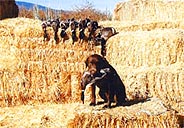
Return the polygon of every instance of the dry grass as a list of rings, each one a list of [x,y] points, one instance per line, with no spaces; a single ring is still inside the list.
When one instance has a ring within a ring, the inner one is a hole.
[[[72,45],[71,39],[63,43],[55,44],[53,37],[52,30],[48,29],[52,39],[48,42],[43,42],[43,34],[40,21],[23,18],[17,18],[15,19],[7,19],[0,22],[0,38],[1,42],[0,47],[0,104],[1,108],[0,113],[3,115],[0,120],[1,126],[8,127],[16,126],[35,127],[60,127],[64,126],[73,127],[77,125],[80,127],[90,126],[95,127],[121,127],[126,125],[128,127],[179,127],[178,124],[183,126],[184,96],[184,45],[182,21],[164,23],[154,22],[130,22],[126,24],[122,22],[100,22],[105,26],[114,26],[120,33],[108,40],[107,47],[107,58],[120,75],[125,85],[128,99],[137,101],[149,97],[157,97],[163,101],[159,102],[147,102],[124,107],[119,107],[108,110],[100,110],[101,106],[95,107],[88,107],[89,98],[89,94],[86,94],[87,100],[84,106],[75,102],[80,102],[80,81],[81,75],[85,68],[84,60],[93,53],[100,53],[100,47],[92,48],[85,43],[81,45],[77,43]],[[51,113],[57,113],[60,118],[56,119],[54,115],[48,116],[43,112],[51,109]],[[164,111],[159,113],[154,109],[156,105],[161,105]],[[25,121],[18,121],[20,120],[15,113],[21,113],[20,117],[25,118]],[[29,117],[39,119],[37,120],[27,119]],[[53,103],[58,103],[61,105],[53,105]],[[62,113],[67,113],[64,117]],[[69,103],[64,106],[63,103]],[[26,122],[24,125],[20,122]],[[20,105],[28,105],[26,106],[18,106]],[[140,113],[143,109],[144,113]],[[68,114],[70,116],[65,119]],[[136,115],[132,113],[139,113]],[[16,125],[12,122],[18,123]],[[44,105],[43,103],[48,103]],[[38,104],[43,104],[39,106]]]

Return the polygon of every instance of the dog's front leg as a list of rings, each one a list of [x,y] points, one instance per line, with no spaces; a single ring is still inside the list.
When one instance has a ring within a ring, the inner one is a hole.
[[[96,104],[96,94],[95,93],[96,87],[93,83],[91,86],[92,86],[91,89],[92,94],[92,98],[91,101],[90,106],[95,106]]]

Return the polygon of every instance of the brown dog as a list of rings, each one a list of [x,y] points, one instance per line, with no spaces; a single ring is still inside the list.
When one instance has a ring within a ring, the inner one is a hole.
[[[125,102],[126,96],[125,87],[119,76],[114,68],[110,65],[106,59],[101,56],[97,54],[95,54],[90,56],[85,60],[87,70],[83,76],[82,79],[82,94],[81,99],[84,100],[84,91],[87,84],[91,83],[92,89],[92,99],[90,105],[96,105],[96,99],[95,90],[95,86],[98,86],[100,90],[100,92],[99,92],[102,99],[104,99],[104,102],[108,102],[106,103],[108,104],[103,107],[111,107],[111,103],[114,101],[114,96],[116,96],[116,104],[118,106]]]

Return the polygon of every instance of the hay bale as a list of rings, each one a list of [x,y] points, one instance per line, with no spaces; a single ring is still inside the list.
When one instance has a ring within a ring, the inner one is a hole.
[[[156,98],[152,98],[154,99],[150,99],[150,101],[145,101],[145,102],[132,105],[133,106],[118,107],[110,109],[101,109],[102,106],[93,107],[79,106],[75,108],[75,118],[70,120],[68,123],[68,127],[73,127],[77,126],[82,128],[89,127],[106,127],[104,128],[113,127],[156,127],[154,126],[161,127],[179,127],[176,113],[173,111],[169,111],[163,106],[162,101]]]
[[[117,67],[118,71],[124,82],[127,93],[128,98],[131,99],[136,99],[150,97],[159,97],[165,104],[166,105],[176,110],[180,113],[182,113],[183,109],[182,107],[184,99],[183,98],[183,94],[184,73],[183,66],[184,66],[182,63],[178,64],[177,62],[177,64],[165,67],[164,66],[146,67],[142,67],[138,69],[129,67],[120,67],[122,68]]]
[[[165,20],[163,21],[182,19],[184,18],[184,7],[183,9],[184,2],[179,0],[175,1],[171,1],[153,0],[130,0],[130,1],[118,3],[115,8],[114,11],[113,18],[114,20],[127,21],[137,21],[135,20],[144,21],[160,21]]]
[[[80,97],[81,95],[81,90],[80,92],[81,88],[81,84],[80,86],[81,80],[81,75],[83,74],[79,73],[72,73],[71,78],[71,93],[73,101],[81,101]]]
[[[17,53],[18,49],[16,47],[12,46],[11,46],[4,44],[1,43],[0,46],[0,69],[6,69],[15,70],[15,64],[16,66],[19,62],[19,59],[17,55]],[[9,43],[9,40],[5,38],[3,38],[5,39],[0,41],[4,42]]]
[[[34,105],[22,105],[11,107],[1,107],[0,110],[1,115],[0,120],[0,127],[12,127],[16,128],[23,127],[53,127],[57,128],[64,127],[80,127],[82,128],[87,126],[92,127],[106,127],[104,128],[113,127],[168,127],[172,127],[179,128],[177,115],[175,112],[164,107],[162,101],[157,98],[153,98],[148,101],[141,103],[134,104],[130,106],[118,107],[110,109],[101,109],[102,106],[90,107],[87,105],[83,105],[78,103],[60,104],[52,104],[50,103]]]
[[[52,127],[57,128],[66,127],[69,120],[73,118],[74,118],[73,112],[74,112],[75,107],[79,105],[78,103],[67,105],[69,104],[56,104],[46,103],[48,104],[30,105],[23,105],[12,107],[8,107],[0,108],[1,117],[0,118],[0,127],[18,128],[23,127]]]
[[[113,37],[108,40],[107,53],[107,59],[108,57],[111,63],[112,64],[116,64],[120,65],[137,67],[144,66],[146,66],[165,65],[165,66],[179,62],[184,62],[184,51],[183,53],[184,46],[183,39],[184,35],[183,34],[183,30],[179,29],[168,29],[164,30],[143,31],[127,32],[122,32]]]
[[[132,21],[126,22],[128,21],[116,21],[110,22],[112,21],[105,21],[99,23],[103,25],[104,26],[110,26],[116,28],[116,30],[120,32],[122,31],[126,32],[135,31],[149,31],[161,29],[161,30],[166,29],[184,29],[184,22],[181,18],[181,20],[176,20],[160,21],[156,21],[158,20],[152,21]]]
[[[2,36],[17,37],[15,38],[22,37],[20,38],[27,37],[33,38],[38,37],[42,37],[43,34],[41,25],[41,21],[37,20],[35,20],[27,18],[16,18],[12,19],[8,19],[1,21],[0,22],[0,27],[4,32],[0,34]]]

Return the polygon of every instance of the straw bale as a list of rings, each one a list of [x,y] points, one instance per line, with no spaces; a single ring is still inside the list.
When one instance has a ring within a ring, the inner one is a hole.
[[[15,47],[10,47],[7,45],[0,44],[0,69],[6,69],[15,70],[14,67],[15,69],[14,65],[17,65],[19,60],[18,59],[17,55],[16,54],[16,53],[18,49]],[[6,39],[4,40],[0,40],[4,42],[5,41],[6,41]]]
[[[183,37],[184,37],[182,29],[165,29],[163,30],[144,31],[126,32],[122,32],[112,38],[111,37],[108,41],[107,52],[107,58],[109,58],[110,62],[114,64],[130,66],[138,67],[142,66],[146,66],[165,65],[165,66],[179,62],[184,62],[184,50],[183,52],[184,46]],[[113,58],[116,56],[115,60]]]
[[[0,28],[3,29],[4,32],[0,34],[3,34],[5,37],[6,35],[10,36],[27,37],[41,37],[43,32],[39,30],[41,30],[41,25],[40,26],[37,24],[41,24],[41,22],[42,21],[36,20],[25,18],[16,18],[14,19],[8,19],[1,21],[0,22]],[[26,23],[28,24],[25,24]]]
[[[183,111],[182,104],[184,100],[183,97],[184,92],[183,94],[184,84],[183,86],[184,80],[184,74],[183,63],[179,64],[177,64],[166,67],[162,66],[148,67],[142,67],[138,69],[129,67],[124,67],[119,68],[117,67],[119,73],[122,77],[127,93],[128,98],[131,99],[136,99],[150,97],[158,97],[167,105],[181,113]]]
[[[50,103],[38,105],[25,105],[12,107],[8,107],[0,108],[0,115],[1,113],[0,122],[0,127],[7,127],[11,128],[12,127],[16,128],[21,127],[53,127],[57,128],[62,127],[91,127],[131,127],[155,127],[153,126],[160,127],[179,127],[177,123],[178,119],[176,114],[173,110],[169,110],[163,105],[162,101],[157,98],[151,98],[150,100],[143,102],[136,103],[130,106],[118,107],[110,109],[101,109],[102,106],[91,107],[87,105],[82,105],[81,103],[59,104],[50,104]]]
[[[74,127],[76,126],[81,128],[90,127],[102,127],[106,128],[111,127],[156,127],[154,126],[161,127],[180,127],[177,123],[178,120],[175,112],[173,111],[168,111],[163,104],[162,101],[156,98],[153,98],[148,101],[138,103],[130,106],[118,107],[110,109],[103,109],[99,108],[102,106],[91,107],[81,106],[76,107],[75,112],[75,118],[70,120],[68,124],[68,127]]]
[[[71,78],[71,89],[72,93],[71,91],[72,97],[72,99],[75,101],[80,101],[80,97],[81,93],[79,90],[81,90],[80,84],[81,82],[80,78],[81,80],[81,75],[83,74],[79,73],[75,72],[77,73],[72,73]]]
[[[110,26],[116,28],[116,30],[120,32],[123,31],[127,32],[128,31],[150,31],[159,29],[163,30],[164,29],[176,29],[176,28],[180,29],[184,29],[184,22],[181,18],[181,20],[166,20],[168,21],[164,20],[164,21],[162,20],[158,21],[160,20],[149,21],[145,20],[147,21],[138,21],[140,20],[132,21],[128,21],[130,22],[124,21],[112,21],[114,22],[108,21],[104,21],[102,22],[101,20],[100,24],[102,24],[104,26]]]
[[[66,127],[69,119],[75,118],[74,117],[73,112],[75,108],[78,104],[77,103],[68,105],[62,104],[58,105],[56,104],[52,104],[46,103],[48,104],[36,105],[32,106],[32,105],[19,106],[15,107],[10,107],[0,108],[1,117],[0,118],[0,127],[16,128],[25,127],[52,127],[57,128]]]
[[[114,10],[113,19],[116,20],[127,21],[131,21],[136,20],[143,21],[158,20],[156,21],[163,20],[170,20],[183,19],[184,17],[184,7],[183,9],[184,2],[181,0],[174,1],[170,1],[164,0],[166,1],[158,0],[132,0],[130,1],[118,3],[117,4]]]

